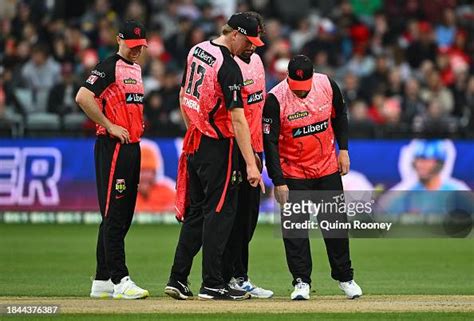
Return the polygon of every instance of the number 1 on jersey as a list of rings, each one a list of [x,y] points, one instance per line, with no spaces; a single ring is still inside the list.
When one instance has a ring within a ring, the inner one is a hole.
[[[187,88],[186,87],[186,92],[187,94],[191,94],[191,89],[192,91],[192,95],[198,99],[199,99],[200,95],[199,88],[202,84],[206,70],[203,66],[199,65],[195,64],[197,63],[196,62],[192,62],[191,66],[191,70]],[[194,75],[195,73],[199,74],[201,76],[194,84],[194,89],[192,90],[193,83],[195,79]],[[197,72],[196,69],[196,65],[197,65]]]

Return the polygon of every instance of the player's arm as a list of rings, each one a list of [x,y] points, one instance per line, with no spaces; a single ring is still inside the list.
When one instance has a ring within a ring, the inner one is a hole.
[[[96,102],[95,97],[99,97],[108,86],[115,81],[115,76],[111,69],[114,69],[115,65],[110,66],[98,64],[94,70],[94,71],[79,90],[75,97],[76,102],[90,119],[96,123],[104,127],[111,135],[120,139],[121,143],[129,143],[130,140],[128,131],[122,127],[114,124],[105,116]]]
[[[226,58],[229,59],[228,63],[223,65],[218,73],[218,81],[221,86],[224,98],[225,106],[230,112],[235,138],[247,166],[247,178],[250,184],[255,188],[259,183],[263,191],[264,190],[263,183],[261,183],[261,176],[256,164],[255,158],[251,144],[250,131],[244,112],[241,91],[243,80],[241,72],[236,62],[231,58]]]
[[[96,123],[104,127],[111,135],[120,139],[121,143],[129,143],[129,139],[130,140],[128,131],[124,128],[120,126],[114,124],[109,121],[102,112],[96,102],[94,93],[85,87],[81,87],[78,92],[76,96],[76,102],[90,119]]]
[[[263,110],[262,124],[263,128],[263,137],[265,156],[265,162],[270,177],[275,187],[275,199],[282,205],[287,202],[289,192],[282,171],[280,163],[279,146],[280,124],[280,106],[278,101],[273,94],[268,94],[265,103]]]
[[[187,130],[189,127],[189,119],[187,115],[184,110],[183,104],[182,100],[183,102],[184,90],[182,86],[179,93],[179,102],[181,114]]]
[[[186,62],[182,78],[180,91],[179,94],[179,102],[181,114],[187,130],[188,127],[189,129],[189,119],[185,112],[183,105],[184,87],[186,82],[187,72],[187,60]]]
[[[331,78],[330,81],[333,93],[333,99],[332,103],[333,107],[332,122],[332,126],[334,130],[336,140],[338,144],[339,150],[338,163],[339,171],[341,175],[345,175],[349,172],[350,166],[350,160],[348,150],[348,125],[347,108],[340,89],[336,83]]]

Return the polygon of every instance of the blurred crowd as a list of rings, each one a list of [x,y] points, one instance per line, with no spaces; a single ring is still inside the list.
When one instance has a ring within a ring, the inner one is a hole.
[[[300,52],[314,61],[316,71],[326,73],[340,85],[350,112],[350,131],[353,138],[397,138],[418,136],[474,138],[474,6],[470,0],[250,0],[98,0],[78,1],[56,0],[1,0],[0,6],[0,135],[17,137],[46,134],[85,135],[92,133],[94,128],[75,104],[74,97],[79,86],[99,61],[116,52],[116,36],[119,23],[124,19],[135,19],[144,22],[148,29],[148,49],[141,59],[146,96],[145,100],[146,136],[182,136],[185,129],[179,112],[178,97],[180,80],[187,52],[193,45],[216,35],[233,12],[255,10],[265,17],[265,46],[257,51],[265,61],[267,90],[286,77],[286,68],[290,57]]]

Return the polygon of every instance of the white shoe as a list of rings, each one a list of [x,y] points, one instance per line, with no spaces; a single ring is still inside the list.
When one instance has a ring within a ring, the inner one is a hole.
[[[264,289],[256,286],[251,283],[250,279],[249,278],[246,282],[241,278],[235,279],[233,277],[229,283],[229,287],[236,290],[245,291],[249,293],[250,293],[251,297],[260,298],[270,298],[274,295],[273,291]]]
[[[295,285],[294,290],[291,294],[291,300],[308,300],[310,297],[310,285],[301,281],[302,280],[298,279],[300,281]]]
[[[149,292],[139,287],[131,280],[129,276],[125,276],[127,277],[122,278],[120,283],[115,285],[114,286],[113,299],[138,299],[145,298],[149,296]]]
[[[358,298],[362,295],[362,291],[358,284],[353,280],[346,282],[339,282],[339,287],[345,294],[347,298],[352,299]]]
[[[105,281],[101,280],[93,280],[92,285],[90,296],[92,298],[112,298],[114,290],[114,285],[110,278],[109,280]]]

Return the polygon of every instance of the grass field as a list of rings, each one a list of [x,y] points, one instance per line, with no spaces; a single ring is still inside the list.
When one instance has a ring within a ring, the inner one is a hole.
[[[206,314],[204,318],[202,314],[160,314],[159,316],[148,314],[118,315],[88,314],[86,319],[83,314],[70,314],[61,316],[61,320],[74,321],[84,320],[93,321],[100,320],[135,321],[177,321],[196,321],[200,320],[213,321],[223,320],[230,321],[244,320],[269,321],[309,321],[320,320],[343,321],[368,321],[391,320],[397,321],[414,320],[412,321],[425,320],[458,321],[473,321],[472,314],[466,313],[402,313],[398,314],[366,313],[357,314],[341,313],[302,313],[296,314],[292,313],[284,314],[273,314],[269,315],[261,314],[221,314]],[[23,320],[54,321],[58,320],[58,316],[33,316],[23,317],[16,316],[7,318],[4,320]]]
[[[319,316],[323,320],[403,320],[409,318],[415,320],[474,320],[474,239],[352,239],[351,254],[357,282],[361,285],[366,296],[357,302],[344,300],[335,281],[331,280],[325,250],[321,239],[314,239],[312,243],[313,261],[313,299],[304,306],[299,314],[290,315],[261,313],[252,315],[251,319],[264,320],[305,320]],[[22,301],[13,297],[50,297],[47,302],[51,303],[64,297],[72,304],[87,305],[91,300],[81,299],[88,296],[91,281],[95,268],[95,247],[97,227],[88,225],[0,225],[0,304]],[[175,302],[163,297],[163,289],[167,281],[179,230],[179,226],[153,225],[137,225],[132,227],[127,239],[127,261],[132,278],[140,285],[148,289],[153,298],[145,301],[149,308],[141,312],[167,312],[159,307],[165,305],[179,312],[183,306],[172,307]],[[276,299],[272,300],[272,306],[290,308],[266,312],[296,312],[294,303],[287,300],[291,291],[291,278],[286,266],[282,240],[274,236],[273,227],[263,225],[258,227],[251,249],[250,276],[255,283],[274,290]],[[189,311],[185,317],[181,315],[161,313],[158,320],[198,320],[203,314],[188,314],[192,312],[216,312],[211,316],[207,314],[206,319],[219,320],[224,316],[218,313],[232,312],[232,316],[225,316],[226,321],[248,318],[250,314],[237,314],[246,312],[241,306],[222,308],[217,309]],[[377,303],[390,305],[391,295],[403,295],[409,306],[406,310],[389,309],[389,313],[379,314],[377,310],[366,310],[356,307],[363,304],[376,307]],[[197,256],[190,278],[192,291],[197,292],[200,286],[201,258]],[[456,295],[463,295],[464,304],[457,304],[461,309],[446,309],[447,313],[433,313],[443,311],[443,296],[432,299],[434,295],[442,295],[456,307]],[[118,315],[102,314],[87,315],[88,320],[105,319],[122,320]],[[63,314],[61,320],[79,320],[83,314]],[[151,315],[124,316],[128,320],[146,320]],[[336,305],[335,314],[328,314],[325,301]],[[104,308],[113,304],[131,304],[112,301],[100,301]],[[424,304],[442,308],[422,310],[416,308]],[[411,295],[418,295],[416,303],[410,308]],[[43,316],[37,316],[42,320],[48,320]]]

